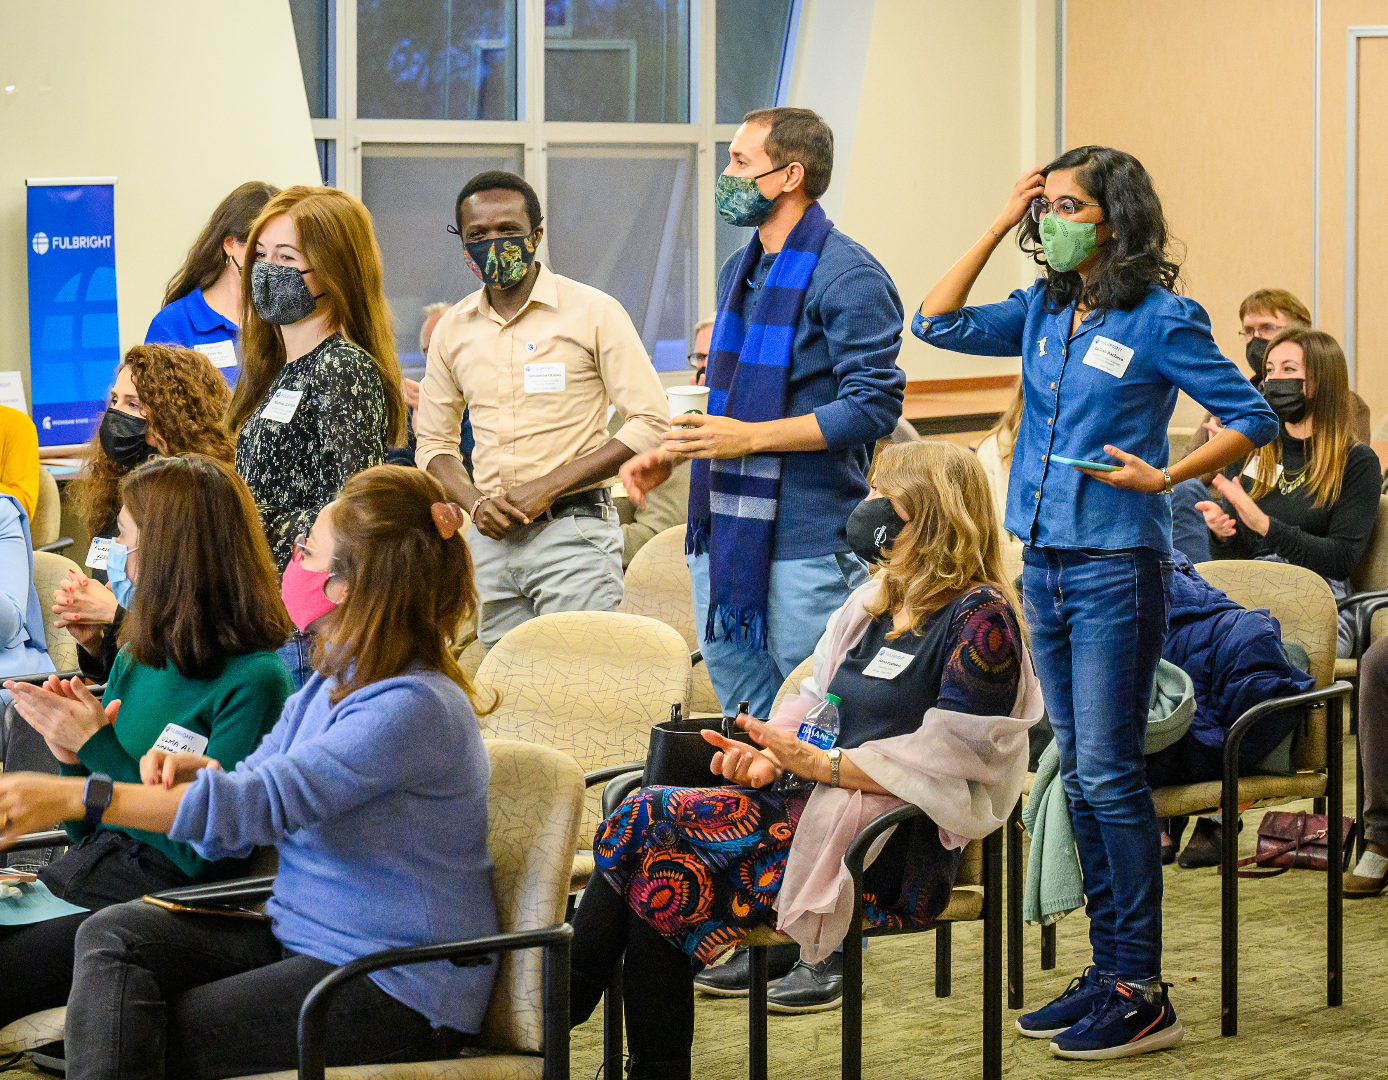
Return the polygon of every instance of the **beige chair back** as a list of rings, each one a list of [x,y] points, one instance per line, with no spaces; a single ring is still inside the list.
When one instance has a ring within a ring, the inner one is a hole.
[[[548,747],[513,740],[485,740],[492,767],[488,796],[488,847],[494,863],[493,887],[501,933],[511,933],[545,928],[564,921],[584,795],[582,770],[570,755]],[[501,953],[500,966],[482,1031],[483,1042],[489,1049],[540,1052],[543,1047],[543,954],[539,949]]]
[[[1310,658],[1310,670],[1318,688],[1324,688],[1333,681],[1337,641],[1338,621],[1334,597],[1325,581],[1311,570],[1288,564],[1251,560],[1202,562],[1195,569],[1210,584],[1226,593],[1230,599],[1248,609],[1266,608],[1280,624],[1283,639],[1302,645]],[[1295,744],[1293,764],[1299,770],[1318,770],[1325,767],[1325,708],[1308,709],[1307,721]]]
[[[956,878],[955,884],[965,886],[980,886],[984,884],[983,840],[970,840],[962,853],[961,859]]]
[[[45,468],[39,467],[39,486],[35,512],[30,524],[31,542],[35,549],[59,539],[61,532],[61,508],[59,488],[52,474]]]
[[[66,628],[56,625],[56,617],[51,611],[54,593],[66,579],[69,569],[80,572],[80,568],[71,560],[55,553],[35,551],[33,555],[33,580],[44,615],[44,629],[48,654],[57,672],[77,669],[77,643]]]
[[[773,702],[772,715],[774,715],[782,700],[788,695],[798,693],[801,681],[812,674],[813,668],[813,657],[811,656],[800,663],[785,680],[779,690]]]
[[[572,755],[584,771],[645,759],[651,725],[668,718],[673,703],[687,708],[691,677],[689,656],[682,638],[670,627],[653,619],[614,612],[566,612],[540,616],[508,631],[484,657],[477,671],[477,683],[500,694],[498,707],[481,721],[488,736],[514,738],[554,747]],[[588,838],[600,820],[600,788],[592,789],[582,832]]]
[[[695,626],[690,579],[684,548],[686,526],[682,524],[659,533],[645,544],[633,558],[625,574],[623,600],[618,610],[625,613],[653,618],[675,629],[683,638],[690,653],[700,649],[700,638]],[[709,679],[706,662],[693,667],[689,708],[691,713],[721,715],[722,709]]]
[[[1349,579],[1353,592],[1374,591],[1388,589],[1388,495],[1380,495],[1377,517],[1368,545],[1362,558]]]

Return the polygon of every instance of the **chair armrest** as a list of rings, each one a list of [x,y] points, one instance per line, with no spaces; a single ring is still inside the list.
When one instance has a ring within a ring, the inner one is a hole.
[[[32,850],[54,847],[65,847],[71,845],[71,839],[64,829],[54,829],[22,835],[5,850],[9,852]]]
[[[1337,611],[1343,611],[1347,608],[1362,602],[1383,598],[1388,598],[1388,590],[1371,590],[1354,594],[1337,601]]]
[[[624,773],[608,782],[603,791],[602,799],[604,816],[610,815],[630,793],[641,785],[644,770]]]
[[[41,552],[59,553],[72,545],[74,541],[72,537],[59,537],[59,538],[47,544],[41,545],[33,550]]]
[[[585,774],[585,788],[590,788],[600,784],[604,784],[628,773],[635,772],[644,772],[645,761],[631,762],[620,765],[606,767],[591,771]]]
[[[0,681],[7,682],[25,683],[31,685],[42,685],[48,678],[56,676],[61,679],[81,678],[83,674],[80,670],[70,670],[57,672],[41,672],[3,677]]]
[[[568,1077],[569,1037],[569,957],[573,928],[566,923],[542,929],[497,935],[471,941],[391,949],[361,957],[334,969],[310,990],[301,1007],[298,1031],[300,1080],[325,1080],[326,1018],[331,997],[343,983],[364,974],[395,967],[446,960],[458,966],[471,966],[468,961],[490,964],[490,954],[533,948],[544,948],[543,994],[545,1078],[549,1080]]]
[[[1388,606],[1388,592],[1360,594],[1364,598],[1355,613],[1354,659],[1358,660],[1369,646],[1372,621],[1378,611]]]
[[[1335,698],[1348,696],[1352,689],[1350,682],[1339,680],[1327,687],[1289,696],[1274,698],[1260,703],[1245,711],[1228,730],[1223,750],[1223,789],[1221,795],[1221,811],[1232,818],[1237,816],[1238,755],[1243,739],[1251,728],[1270,714],[1286,708],[1310,706],[1325,703]]]
[[[700,650],[695,650],[691,652],[690,657],[691,667],[695,666],[704,661]]]
[[[860,891],[865,859],[869,850],[878,837],[890,828],[913,818],[924,816],[924,812],[918,807],[912,804],[894,809],[874,819],[856,836],[850,844],[844,857],[844,861]]]
[[[201,904],[230,905],[243,905],[257,903],[267,899],[272,895],[275,878],[273,874],[183,887],[152,894],[158,899],[195,906]]]

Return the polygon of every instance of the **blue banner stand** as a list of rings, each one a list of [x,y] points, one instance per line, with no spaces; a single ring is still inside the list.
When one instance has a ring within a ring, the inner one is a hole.
[[[120,356],[114,242],[114,177],[27,178],[28,300],[32,415],[42,448],[74,447],[86,442],[98,426]]]

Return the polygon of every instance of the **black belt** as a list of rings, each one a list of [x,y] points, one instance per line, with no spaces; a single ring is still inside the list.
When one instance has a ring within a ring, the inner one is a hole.
[[[570,516],[592,517],[606,520],[616,511],[609,490],[604,487],[571,494],[555,500],[547,510],[538,516],[536,520],[546,520],[551,521],[561,517]]]

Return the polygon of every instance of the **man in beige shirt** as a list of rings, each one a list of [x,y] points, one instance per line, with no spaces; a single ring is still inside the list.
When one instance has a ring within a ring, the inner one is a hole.
[[[477,635],[488,649],[508,630],[539,614],[571,610],[613,610],[621,603],[623,537],[607,483],[628,458],[658,446],[668,425],[668,408],[662,387],[629,316],[613,297],[554,273],[534,260],[542,233],[539,199],[524,179],[505,172],[486,172],[474,177],[461,191],[455,208],[456,229],[483,287],[441,316],[430,343],[415,422],[418,466],[433,474],[474,520],[468,538],[481,605]],[[473,477],[469,477],[457,448],[463,409],[469,409],[474,436]],[[607,435],[606,417],[609,400],[627,420],[612,438]]]

